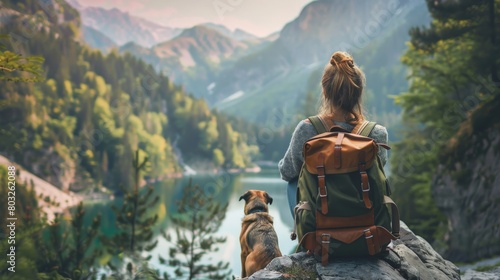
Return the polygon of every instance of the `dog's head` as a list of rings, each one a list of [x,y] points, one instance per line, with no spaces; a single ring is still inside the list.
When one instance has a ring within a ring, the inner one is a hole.
[[[239,198],[240,202],[243,198],[245,200],[245,204],[244,211],[245,215],[260,212],[268,212],[268,208],[267,204],[272,204],[273,200],[271,196],[267,192],[259,190],[249,190]]]

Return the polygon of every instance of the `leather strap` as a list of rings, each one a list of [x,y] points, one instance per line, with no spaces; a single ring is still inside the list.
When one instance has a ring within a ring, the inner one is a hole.
[[[327,192],[325,177],[324,154],[320,154],[318,157],[317,167],[316,165],[318,176],[318,193],[320,197],[321,201],[321,213],[325,215],[328,213],[328,209]]]
[[[366,162],[365,158],[366,158],[364,151],[360,151],[359,154],[359,169],[361,180],[361,185],[362,195],[365,206],[368,210],[372,208],[372,204],[369,197],[370,188],[369,179],[366,170]]]
[[[321,240],[321,255],[322,265],[325,266],[328,264],[328,257],[331,234],[318,232],[317,233],[319,236],[318,240]]]
[[[364,233],[367,244],[368,251],[371,256],[375,255],[376,251],[377,251],[376,248],[374,240],[374,236],[371,231],[370,228],[369,228],[364,231]]]
[[[342,146],[342,142],[344,138],[345,134],[343,133],[338,133],[334,149],[334,167],[338,169],[342,168],[341,167],[341,160]]]
[[[390,204],[391,206],[392,226],[392,234],[397,238],[401,237],[400,236],[400,220],[399,211],[397,206],[393,200],[388,196],[384,195],[384,204]]]
[[[385,148],[386,150],[390,150],[391,149],[388,145],[381,143],[377,143],[378,146],[381,147]]]
[[[306,249],[307,251],[316,255],[318,255],[320,250],[321,250],[321,246],[319,246],[320,241],[316,239],[316,233],[314,230],[313,232],[309,232],[305,234],[299,242],[299,246],[297,246],[296,251],[296,253],[300,251],[301,247]]]

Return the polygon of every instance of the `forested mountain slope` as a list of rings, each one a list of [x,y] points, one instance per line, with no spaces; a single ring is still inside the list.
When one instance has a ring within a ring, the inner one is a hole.
[[[0,94],[0,153],[24,166],[37,175],[64,189],[78,189],[104,186],[116,190],[120,184],[127,187],[131,184],[132,153],[138,148],[149,158],[150,166],[147,176],[153,178],[184,172],[177,162],[179,155],[174,154],[175,143],[185,162],[211,170],[218,168],[242,168],[251,164],[250,154],[259,152],[256,147],[250,146],[245,132],[238,132],[225,116],[209,109],[205,101],[194,98],[175,85],[165,75],[156,73],[152,67],[129,55],[120,55],[115,52],[105,55],[77,42],[80,32],[80,18],[77,11],[63,1],[42,2],[33,0],[20,1],[3,1],[2,10],[16,11],[15,15],[0,24],[0,34],[10,34],[11,40],[3,43],[19,52],[43,56],[45,61],[46,80],[37,84],[2,82]]]

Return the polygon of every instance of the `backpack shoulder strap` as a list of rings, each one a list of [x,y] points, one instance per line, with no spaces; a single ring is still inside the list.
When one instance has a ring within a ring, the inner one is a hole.
[[[358,134],[362,136],[368,137],[374,128],[376,124],[376,122],[375,122],[364,121],[355,126],[352,131],[353,133]]]
[[[324,122],[318,115],[309,117],[308,118],[313,125],[317,133],[320,134],[328,131],[328,128],[326,128],[326,124]]]

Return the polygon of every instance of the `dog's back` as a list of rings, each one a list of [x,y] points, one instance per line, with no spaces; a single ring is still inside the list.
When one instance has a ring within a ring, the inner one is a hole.
[[[264,268],[272,259],[282,256],[281,252],[278,246],[278,238],[273,226],[273,218],[268,213],[261,212],[244,216],[242,224],[242,237],[246,236],[245,240],[239,240],[245,242],[249,249],[249,253],[246,259],[246,265],[245,263],[246,271],[248,276],[259,270]]]
[[[282,255],[278,245],[278,238],[273,226],[273,218],[268,213],[268,204],[272,204],[273,199],[267,192],[260,190],[250,190],[241,196],[239,200],[245,199],[245,205],[244,210],[245,216],[242,221],[242,227],[240,237],[241,252],[242,272],[242,278],[246,277],[263,268],[273,259]]]

